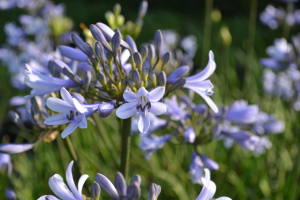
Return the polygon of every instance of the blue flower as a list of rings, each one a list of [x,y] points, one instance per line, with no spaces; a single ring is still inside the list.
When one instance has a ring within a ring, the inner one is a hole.
[[[191,157],[191,163],[189,167],[190,174],[192,183],[196,183],[201,184],[201,179],[203,175],[203,162],[202,162],[200,157],[196,152],[192,152]]]
[[[250,124],[256,122],[259,110],[258,106],[256,105],[251,105],[249,106],[246,101],[242,100],[238,100],[240,101],[234,101],[230,106],[226,114],[226,120],[228,120],[232,122],[237,123]]]
[[[61,88],[60,92],[63,99],[63,100],[56,98],[51,97],[47,99],[47,100],[46,104],[48,108],[60,114],[54,115],[46,119],[44,123],[48,125],[59,125],[63,124],[70,123],[64,130],[61,134],[62,138],[66,137],[74,131],[78,126],[81,128],[87,128],[87,118],[91,115],[98,110],[98,108],[99,104],[95,104],[89,105],[80,104],[76,99],[72,97],[68,91],[64,88]]]
[[[170,98],[172,99],[165,98],[167,99],[164,99],[164,102],[166,106],[167,110],[165,114],[167,116],[171,119],[177,121],[181,120],[186,118],[187,112],[183,109],[185,109],[186,105],[182,103],[178,104],[176,95],[174,95]]]
[[[165,113],[166,111],[166,106],[162,103],[161,103],[157,101],[161,100],[165,92],[165,87],[158,87],[149,92],[143,87],[142,87],[136,92],[138,93],[131,92],[133,91],[126,90],[123,95],[124,100],[128,102],[129,103],[125,103],[118,108],[116,112],[117,116],[122,119],[126,119],[132,116],[137,113],[138,115],[138,127],[140,132],[142,133],[146,133],[149,129],[150,125],[150,121],[149,112],[153,113],[155,115],[160,115]]]
[[[183,136],[186,142],[190,143],[194,143],[196,136],[194,129],[192,127],[188,127],[190,128],[187,128],[184,132]]]
[[[54,175],[50,178],[48,183],[50,188],[53,192],[55,194],[60,198],[63,200],[83,200],[82,195],[82,189],[84,184],[86,180],[89,176],[85,174],[81,176],[78,182],[78,189],[76,186],[74,182],[72,172],[72,168],[74,161],[72,161],[69,165],[66,171],[66,178],[69,188],[67,186],[64,182],[62,177],[60,175],[56,174]],[[51,195],[45,195],[41,197],[37,200],[45,200],[50,196],[51,198],[56,200],[57,198]]]

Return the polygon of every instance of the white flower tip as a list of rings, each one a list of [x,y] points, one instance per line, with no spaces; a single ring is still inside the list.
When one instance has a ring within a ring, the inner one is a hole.
[[[212,50],[210,50],[209,53],[209,60],[215,61],[214,60],[214,54]]]

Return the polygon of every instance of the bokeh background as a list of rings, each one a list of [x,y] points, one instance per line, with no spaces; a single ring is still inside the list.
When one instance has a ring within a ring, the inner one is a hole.
[[[222,142],[215,141],[203,147],[202,151],[209,157],[219,163],[220,169],[212,173],[212,180],[217,184],[217,191],[215,196],[226,196],[236,199],[294,200],[300,198],[299,170],[300,158],[299,146],[300,138],[300,114],[290,109],[289,105],[278,98],[273,98],[264,94],[262,88],[262,72],[263,68],[258,62],[259,58],[266,57],[265,48],[272,44],[274,39],[283,37],[283,29],[273,30],[259,22],[259,15],[268,4],[285,7],[286,3],[269,0],[214,0],[212,8],[220,10],[222,16],[219,22],[212,21],[211,30],[205,29],[205,13],[209,0],[186,0],[182,1],[166,0],[150,0],[142,31],[137,41],[138,46],[152,39],[157,29],[166,30],[171,29],[177,31],[182,36],[191,34],[196,36],[198,48],[194,61],[194,71],[202,69],[206,66],[208,50],[213,50],[218,68],[212,78],[212,82],[215,86],[213,98],[217,105],[229,104],[234,100],[245,99],[251,104],[257,104],[266,112],[274,113],[287,124],[284,134],[270,136],[273,146],[263,155],[256,157],[250,152],[245,151],[236,145],[229,149],[224,149]],[[162,192],[159,199],[195,199],[201,190],[201,186],[192,184],[189,177],[190,147],[169,143],[151,157],[149,161],[145,160],[143,153],[138,148],[139,138],[135,135],[132,139],[130,171],[129,175],[139,174],[142,178],[142,199],[147,199],[150,184],[154,182],[162,187]],[[67,153],[60,136],[56,141],[49,143],[40,143],[35,149],[28,152],[12,156],[15,172],[12,178],[12,183],[19,199],[36,199],[45,194],[52,194],[48,184],[48,178],[57,173],[65,177],[65,170],[71,159]],[[106,175],[110,180],[114,180],[114,175],[119,165],[120,145],[119,124],[114,115],[104,119],[96,118],[97,127],[89,123],[89,128],[84,130],[78,129],[70,136],[80,159],[84,172],[90,176],[89,181],[86,185],[95,180],[95,174],[99,172]],[[97,22],[105,22],[104,13],[112,8],[115,3],[119,2],[126,20],[135,20],[140,1],[129,0],[125,1],[81,0],[54,0],[55,4],[63,3],[66,7],[66,15],[74,21],[74,28],[78,33],[82,33],[79,23],[83,23],[88,26]],[[6,66],[0,66],[0,142],[21,142],[25,140],[31,141],[33,136],[15,127],[10,121],[7,115],[9,109],[8,102],[11,97],[17,95],[24,95],[29,92],[18,92],[9,85]],[[23,13],[17,9],[0,11],[0,44],[6,43],[3,28],[6,22],[18,20],[18,15]],[[230,45],[224,45],[220,32],[223,27],[228,27],[232,40]],[[6,182],[3,177],[0,181],[0,189],[7,187]],[[299,32],[299,26],[291,30],[290,36]],[[101,199],[108,199],[107,194],[102,190]],[[77,181],[79,176],[73,169],[74,176]],[[5,199],[1,189],[0,199]],[[86,187],[82,193],[89,194]],[[199,97],[198,104],[202,101]],[[211,17],[211,12],[207,16]]]

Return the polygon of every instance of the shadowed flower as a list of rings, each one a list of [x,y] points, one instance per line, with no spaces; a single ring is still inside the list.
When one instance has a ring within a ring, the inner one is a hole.
[[[61,88],[60,92],[63,99],[63,100],[56,98],[51,97],[47,99],[47,103],[46,104],[48,108],[60,114],[54,115],[46,119],[44,123],[48,125],[58,125],[65,124],[71,122],[64,130],[61,134],[62,138],[66,137],[74,131],[78,126],[81,128],[87,128],[87,118],[95,112],[99,110],[98,109],[99,104],[95,104],[89,105],[80,104],[76,99],[72,97],[68,91],[65,88]]]
[[[58,78],[47,76],[39,73],[32,70],[30,66],[26,64],[25,79],[25,84],[31,88],[32,88],[31,93],[30,95],[25,96],[25,98],[30,98],[35,96],[42,95],[60,90],[63,87],[67,88],[79,86],[73,81],[71,80],[66,80]]]
[[[54,175],[50,178],[48,183],[50,188],[53,192],[55,194],[61,199],[64,200],[83,200],[82,195],[82,189],[85,182],[88,177],[89,176],[85,174],[81,176],[78,182],[78,188],[76,188],[76,186],[74,182],[72,172],[72,168],[74,161],[71,161],[66,171],[66,178],[69,188],[67,186],[64,182],[62,177],[60,175],[56,174]],[[56,200],[57,198],[51,195],[45,195],[41,197],[37,200],[45,200],[48,198]]]
[[[142,87],[136,92],[138,93],[135,93],[129,90],[126,90],[123,95],[124,100],[128,102],[129,103],[125,103],[119,107],[116,111],[116,115],[120,118],[122,119],[126,119],[132,116],[136,113],[138,114],[138,128],[141,133],[146,133],[148,130],[150,126],[150,121],[149,112],[153,113],[155,115],[160,115],[165,113],[166,111],[166,106],[162,103],[161,103],[157,101],[161,100],[165,92],[165,87],[158,87],[149,92],[143,87]]]
[[[151,155],[156,151],[162,148],[165,144],[167,142],[171,139],[172,135],[168,134],[161,136],[160,137],[156,135],[152,134],[148,135],[140,135],[140,142],[139,147],[142,151],[146,152],[145,158],[148,160],[149,160]]]
[[[12,172],[12,167],[11,158],[9,154],[1,153],[0,154],[0,171],[4,170],[2,169],[7,170],[8,175],[10,176]]]
[[[231,104],[226,114],[226,116],[225,118],[230,121],[236,123],[240,123],[247,124],[254,123],[257,119],[259,109],[257,105],[252,105],[248,106],[247,102],[242,100],[238,100],[240,101],[236,101]]]
[[[19,144],[11,143],[7,143],[5,144],[1,144],[0,147],[0,153],[12,154],[16,154],[24,152],[30,150],[35,145],[30,143]]]

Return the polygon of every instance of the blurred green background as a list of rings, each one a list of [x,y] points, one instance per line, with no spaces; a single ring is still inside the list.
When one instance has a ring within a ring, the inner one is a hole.
[[[178,32],[183,36],[191,34],[196,36],[199,47],[194,60],[194,70],[204,69],[207,59],[208,50],[213,50],[218,68],[212,78],[212,82],[215,86],[215,91],[214,101],[218,104],[230,104],[233,100],[245,99],[251,104],[258,104],[263,111],[275,114],[286,123],[286,129],[283,134],[270,136],[273,146],[263,155],[256,157],[236,146],[228,150],[224,148],[222,142],[214,142],[202,147],[202,151],[209,157],[219,163],[220,169],[212,174],[212,179],[217,185],[216,197],[225,196],[241,200],[251,199],[280,200],[294,200],[300,198],[299,170],[300,158],[299,149],[300,115],[289,107],[288,103],[276,98],[272,98],[264,94],[262,90],[262,66],[258,64],[258,59],[266,56],[265,51],[266,47],[272,44],[274,39],[283,35],[282,29],[272,30],[259,22],[258,16],[269,3],[279,6],[285,7],[285,3],[268,0],[261,1],[257,0],[214,0],[213,9],[219,9],[222,15],[221,21],[217,23],[212,22],[211,32],[208,38],[204,38],[204,26],[206,1],[192,0],[179,1],[169,0],[150,0],[142,31],[137,41],[137,46],[152,39],[157,29],[172,29]],[[151,157],[149,161],[145,161],[143,153],[137,147],[139,140],[138,136],[132,136],[130,175],[139,174],[142,178],[142,199],[147,199],[150,184],[154,182],[162,187],[162,192],[159,199],[195,199],[201,190],[201,186],[192,184],[190,180],[188,171],[191,158],[191,147],[169,143]],[[48,179],[55,173],[65,176],[65,170],[71,159],[66,151],[62,140],[59,136],[56,141],[49,143],[42,142],[32,151],[12,156],[14,167],[12,182],[15,191],[19,199],[36,199],[45,194],[52,194],[48,184]],[[90,176],[87,185],[95,180],[95,173],[105,174],[110,180],[114,181],[114,174],[118,171],[120,150],[119,123],[114,114],[106,119],[95,117],[98,126],[94,126],[89,122],[89,128],[84,130],[78,129],[70,136],[80,159],[84,172]],[[140,1],[129,0],[125,1],[75,0],[61,1],[55,0],[55,4],[62,3],[66,5],[66,15],[74,21],[74,29],[81,34],[80,23],[87,25],[98,22],[106,22],[104,16],[105,11],[112,10],[113,5],[119,1],[126,20],[135,20]],[[5,67],[0,67],[0,142],[21,141],[25,138],[32,139],[31,135],[18,129],[10,123],[7,115],[8,109],[8,100],[15,95],[25,95],[27,92],[19,93],[10,87]],[[5,40],[3,29],[5,22],[16,21],[22,12],[17,9],[0,11],[0,43],[4,44]],[[227,26],[233,39],[230,46],[223,46],[220,31],[222,26]],[[6,178],[0,178],[0,199],[5,199],[2,188],[7,187]],[[209,48],[203,50],[203,41],[210,41]],[[101,199],[108,199],[107,193],[102,190]],[[75,183],[80,177],[73,168]],[[297,33],[299,26],[291,30],[291,35]],[[200,98],[196,98],[197,103],[203,102]],[[83,193],[89,195],[89,191],[84,189]]]

